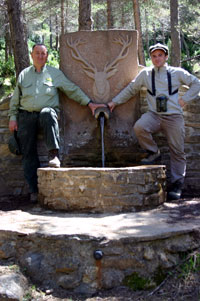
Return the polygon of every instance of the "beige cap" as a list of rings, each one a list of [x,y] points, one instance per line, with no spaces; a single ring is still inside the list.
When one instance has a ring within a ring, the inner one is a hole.
[[[168,47],[162,44],[158,43],[149,47],[149,52],[150,54],[156,50],[163,50],[167,56],[168,54]]]

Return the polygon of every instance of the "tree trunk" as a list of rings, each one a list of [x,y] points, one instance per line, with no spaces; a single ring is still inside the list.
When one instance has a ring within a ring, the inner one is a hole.
[[[21,7],[22,11],[22,17],[24,28],[24,30],[25,40],[28,41],[28,31],[27,26],[26,15],[25,13],[26,9],[25,5],[26,7],[26,2],[20,2],[23,4],[20,4],[24,6]]]
[[[107,0],[107,28],[109,29],[113,28],[113,20],[112,11],[111,0]]]
[[[97,10],[95,17],[95,26],[96,28],[94,29],[99,30],[101,29],[101,25],[100,21],[101,17],[101,15]]]
[[[121,25],[122,29],[125,28],[125,12],[124,9],[125,11],[124,5],[125,7],[124,1],[121,5]]]
[[[138,0],[133,0],[134,19],[135,23],[135,27],[138,32],[138,49],[139,63],[144,66],[146,65],[145,61],[144,50],[142,38],[141,22],[140,15],[139,3]]]
[[[58,25],[58,18],[56,13],[55,19],[55,23],[56,23],[55,27],[56,37],[56,42],[55,49],[58,50],[59,40]]]
[[[52,27],[52,16],[50,2],[49,0],[49,24],[50,34],[49,41],[51,50],[53,47],[53,42]]]
[[[49,17],[49,21],[50,35],[49,40],[50,38],[49,44],[50,42],[50,47],[52,50],[53,46],[53,40],[52,31],[52,27],[51,14]]]
[[[156,30],[155,23],[153,23],[153,37],[154,43],[155,45],[157,40],[156,37]]]
[[[82,30],[90,30],[92,29],[92,25],[91,8],[91,0],[79,0],[79,31]]]
[[[5,61],[8,61],[9,56],[12,56],[12,49],[11,40],[9,27],[8,16],[6,12],[5,15],[5,28],[4,32],[5,31],[4,35],[5,43]]]
[[[161,23],[162,33],[162,43],[165,44],[165,36],[164,25],[165,24]]]
[[[66,4],[65,17],[65,32],[69,31],[68,30],[68,25],[69,11],[69,4],[68,0],[66,0]]]
[[[148,12],[146,8],[145,11],[145,26],[146,24],[145,28],[146,26],[145,30],[145,34],[146,48],[148,52],[149,46],[149,24],[148,20],[149,22],[148,16]]]
[[[64,0],[61,0],[61,34],[64,34],[65,32],[65,15],[64,4]]]
[[[22,70],[30,65],[26,35],[25,35],[23,22],[21,10],[21,4],[20,0],[8,0],[6,1],[10,27],[11,37],[13,50],[14,52],[14,57],[16,73],[17,78],[19,74]]]
[[[171,30],[171,65],[174,66],[180,66],[181,54],[180,34],[179,25],[178,3],[178,0],[170,0],[170,12]]]
[[[187,58],[188,57],[190,57],[190,53],[189,48],[185,40],[184,35],[182,32],[181,37],[182,43],[184,48],[185,48]]]

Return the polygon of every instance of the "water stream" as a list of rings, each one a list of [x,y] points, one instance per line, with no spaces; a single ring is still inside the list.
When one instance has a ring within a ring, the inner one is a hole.
[[[101,112],[99,116],[100,123],[101,133],[101,140],[102,156],[102,167],[105,167],[105,157],[104,142],[104,128],[105,120],[105,116],[103,112]]]

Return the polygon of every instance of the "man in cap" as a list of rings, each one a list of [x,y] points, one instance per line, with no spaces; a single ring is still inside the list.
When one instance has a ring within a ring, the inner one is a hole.
[[[57,168],[60,167],[59,153],[59,127],[58,123],[59,101],[59,97],[58,90],[64,92],[68,97],[85,106],[87,105],[91,110],[93,115],[96,108],[105,105],[94,104],[82,90],[68,79],[59,69],[46,65],[48,54],[46,46],[42,44],[37,44],[33,46],[31,55],[33,61],[33,65],[23,70],[19,75],[16,87],[10,103],[9,117],[10,116],[9,128],[11,132],[17,131],[17,137],[19,141],[20,148],[22,155],[22,159],[25,178],[29,184],[31,196],[31,202],[37,202],[37,169],[40,165],[37,152],[37,138],[38,128],[42,128],[47,148],[49,152],[49,166]]]
[[[142,164],[154,164],[160,157],[160,151],[151,134],[161,131],[164,132],[168,142],[170,153],[171,189],[168,192],[168,198],[172,200],[178,200],[181,196],[186,170],[186,158],[184,150],[184,141],[185,133],[182,107],[188,102],[194,99],[198,94],[200,90],[200,81],[195,77],[182,68],[172,67],[167,65],[168,53],[168,47],[159,43],[149,47],[149,52],[153,65],[152,67],[144,68],[133,81],[108,103],[111,111],[118,105],[127,102],[133,96],[138,93],[144,85],[147,89],[148,112],[144,113],[134,126],[134,131],[140,145],[143,149],[147,151],[148,156],[141,161]],[[181,85],[185,85],[189,86],[189,90],[180,98],[178,94],[178,90]]]

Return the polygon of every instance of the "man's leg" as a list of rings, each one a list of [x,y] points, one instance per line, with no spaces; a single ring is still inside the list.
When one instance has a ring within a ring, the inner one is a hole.
[[[38,113],[30,113],[26,111],[20,111],[19,113],[18,124],[18,132],[17,134],[19,139],[21,151],[22,153],[22,161],[24,172],[24,174],[25,178],[29,185],[30,191],[30,193],[37,193],[38,190],[37,185],[37,169],[40,165],[37,152],[37,127]]]
[[[169,194],[169,197],[177,199],[180,198],[184,181],[186,170],[186,156],[184,150],[184,143],[185,133],[184,120],[182,115],[176,114],[171,115],[163,117],[162,120],[162,127],[167,139],[170,151],[170,158],[171,176],[172,190]]]
[[[39,125],[42,129],[44,134],[44,138],[46,143],[47,148],[49,152],[49,166],[54,167],[60,167],[60,160],[58,159],[59,143],[60,139],[59,138],[59,127],[58,122],[57,115],[54,109],[50,108],[43,108],[40,113],[39,116]]]
[[[141,118],[135,123],[134,127],[134,131],[140,145],[143,149],[147,150],[148,154],[149,154],[148,157],[142,160],[141,163],[146,164],[151,164],[160,157],[160,152],[157,145],[152,136],[152,134],[159,131],[160,129],[160,119],[158,115],[154,113],[150,112],[146,112],[148,113],[143,114]]]

